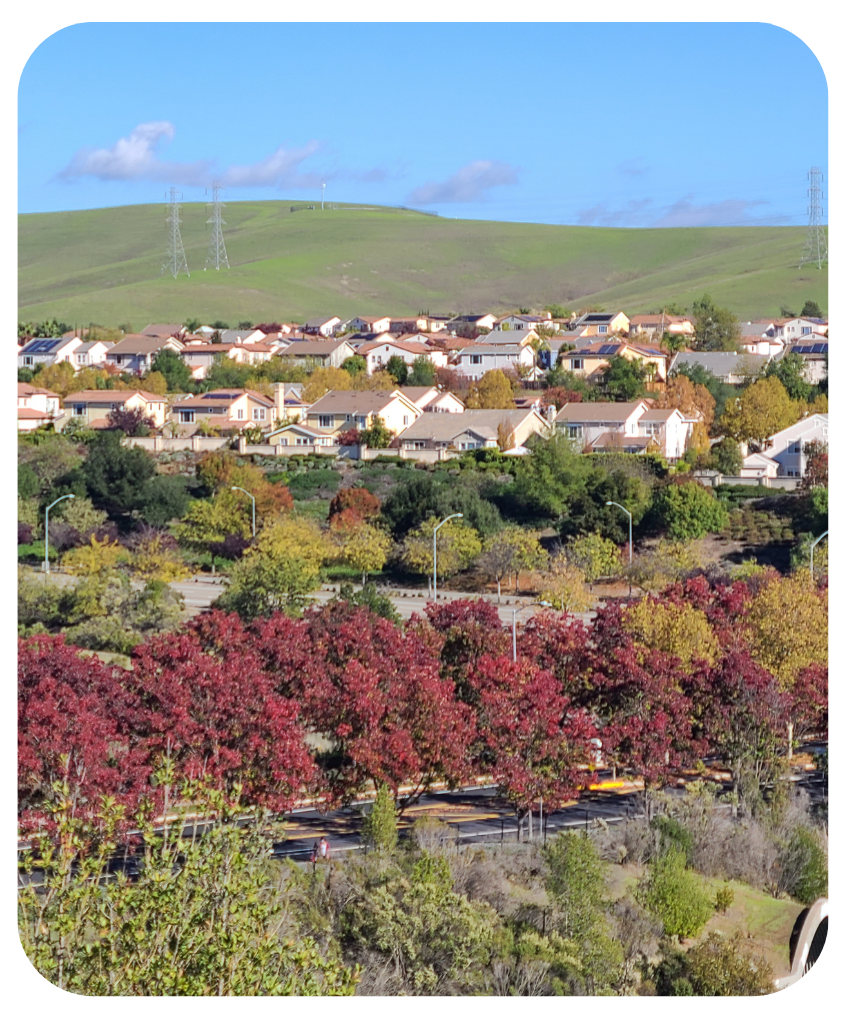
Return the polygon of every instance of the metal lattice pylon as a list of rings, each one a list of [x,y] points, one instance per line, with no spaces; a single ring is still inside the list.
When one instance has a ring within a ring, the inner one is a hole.
[[[813,166],[808,173],[808,178],[810,185],[807,192],[809,200],[808,211],[809,218],[805,245],[799,267],[807,263],[817,262],[817,267],[821,269],[823,261],[827,261],[827,236],[823,218],[822,200],[824,196],[821,186],[823,178],[822,170]]]
[[[177,188],[171,188],[169,194],[167,222],[169,226],[167,262],[163,265],[161,275],[168,271],[175,279],[182,270],[190,277],[180,231],[180,205],[177,201]]]
[[[207,203],[207,207],[211,209],[211,217],[207,220],[207,224],[212,224],[213,228],[206,260],[206,267],[210,264],[217,270],[222,266],[230,268],[226,251],[222,228],[226,221],[222,219],[222,210],[226,205],[219,200],[221,188],[219,182],[214,181],[212,187],[213,194],[212,201]]]

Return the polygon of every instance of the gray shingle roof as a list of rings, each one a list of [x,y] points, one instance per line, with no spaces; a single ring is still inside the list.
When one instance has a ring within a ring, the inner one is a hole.
[[[450,442],[457,436],[467,431],[471,431],[485,437],[495,437],[500,423],[504,421],[516,428],[521,423],[533,412],[529,409],[466,410],[462,413],[430,413],[424,414],[401,434],[402,441],[413,440],[430,440],[436,442]]]
[[[760,372],[771,359],[766,355],[746,353],[740,354],[729,352],[683,352],[677,354],[671,366],[671,371],[676,371],[683,366],[694,366],[699,364],[717,377],[726,377],[733,374],[749,374],[754,375]]]

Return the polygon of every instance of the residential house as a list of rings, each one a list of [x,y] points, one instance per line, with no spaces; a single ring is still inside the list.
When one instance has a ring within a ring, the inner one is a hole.
[[[280,358],[286,363],[291,363],[297,365],[310,365],[340,367],[347,358],[353,355],[355,351],[351,344],[345,340],[333,341],[322,341],[318,340],[293,342],[288,346],[277,351],[276,356]]]
[[[188,332],[184,325],[172,323],[173,324],[151,324],[145,327],[141,332],[142,335],[165,338],[173,336],[180,339]]]
[[[304,422],[310,427],[324,434],[337,435],[350,429],[363,430],[372,427],[374,418],[378,416],[389,430],[397,435],[402,433],[424,412],[398,390],[388,391],[370,391],[334,390],[327,393],[309,407]]]
[[[525,346],[530,344],[534,341],[539,339],[538,333],[533,329],[525,330],[495,330],[488,334],[482,339],[476,342],[482,342],[486,345],[494,345],[501,344]]]
[[[452,318],[446,323],[447,328],[455,332],[460,329],[464,331],[471,329],[482,330],[492,330],[497,319],[495,315],[488,313],[484,314],[469,314],[459,315]]]
[[[80,336],[72,336],[57,338],[35,338],[28,341],[18,352],[17,363],[18,368],[34,368],[40,366],[51,366],[58,363],[67,362],[73,364],[73,354],[82,345],[83,341]]]
[[[426,323],[422,331],[433,333],[436,332],[446,331],[451,320],[452,316],[448,315],[431,315],[427,313],[426,318]]]
[[[789,343],[805,337],[813,336],[828,337],[828,323],[825,319],[800,317],[798,318],[778,320],[776,324],[777,334]]]
[[[514,344],[490,344],[472,343],[455,352],[453,364],[460,373],[473,380],[478,380],[488,371],[498,369],[525,369],[530,373],[534,366],[534,353],[531,347]]]
[[[608,366],[614,357],[620,356],[647,366],[647,371],[654,378],[662,381],[666,380],[668,356],[666,352],[657,348],[623,341],[614,342],[595,342],[561,354],[564,367],[578,376],[588,378],[594,376]]]
[[[18,383],[17,401],[18,431],[30,431],[54,421],[62,415],[62,397],[48,389],[40,388],[27,383]]]
[[[261,330],[255,329],[226,329],[220,331],[220,339],[223,344],[249,344],[264,341],[265,335]]]
[[[576,319],[569,331],[577,331],[584,336],[608,336],[620,334],[625,334],[629,333],[630,319],[622,312],[590,312],[584,314]]]
[[[376,371],[383,370],[392,357],[398,357],[410,367],[417,358],[422,356],[431,362],[435,367],[446,367],[448,362],[447,354],[442,351],[434,350],[422,343],[391,338],[384,341],[378,341],[367,342],[357,347],[355,352],[366,359],[368,374],[372,374]]]
[[[694,338],[695,330],[692,319],[686,316],[657,313],[630,315],[628,333],[630,338],[646,335],[650,339],[656,335],[660,339],[664,332],[687,337]]]
[[[202,343],[187,343],[181,353],[181,358],[190,368],[193,378],[199,380],[204,379],[215,362],[219,359],[231,359],[237,363],[251,365],[270,360],[276,352],[276,348],[267,343],[253,342],[249,344],[241,343]]]
[[[746,456],[743,460],[739,475],[743,478],[773,478],[778,476],[779,463],[760,451]]]
[[[450,391],[443,391],[437,386],[405,386],[398,390],[425,413],[461,413],[465,411],[465,405],[460,398]]]
[[[390,330],[391,322],[390,316],[358,316],[349,320],[346,324],[347,328],[354,332],[381,333],[385,333]]]
[[[162,350],[169,349],[181,354],[184,345],[181,341],[171,337],[162,337],[139,334],[129,334],[111,348],[106,355],[106,364],[115,366],[121,371],[140,375],[149,371],[156,356]]]
[[[78,422],[88,428],[96,429],[109,428],[108,418],[113,410],[125,408],[130,410],[141,409],[147,417],[151,418],[155,427],[159,428],[163,426],[167,417],[168,405],[166,397],[139,389],[134,390],[83,390],[72,393],[65,397],[64,404],[65,413],[60,422],[61,430],[71,421]]]
[[[785,342],[777,333],[775,325],[771,322],[767,323],[761,322],[756,323],[749,322],[740,324],[741,335],[739,343],[744,353],[777,357],[781,355],[785,347]]]
[[[636,421],[638,435],[649,438],[657,444],[658,450],[668,461],[673,462],[681,458],[685,451],[696,420],[685,416],[678,408],[669,409],[649,408]]]
[[[536,331],[540,328],[559,330],[557,324],[553,322],[549,313],[543,315],[513,314],[505,316],[494,323],[493,333],[502,332]]]
[[[810,341],[806,339],[798,341],[791,346],[787,352],[794,353],[801,357],[804,363],[804,377],[810,384],[818,385],[828,377],[827,363],[828,359],[828,339],[820,341],[815,337]]]
[[[646,399],[632,402],[573,402],[565,404],[554,416],[554,428],[570,439],[583,451],[589,451],[599,442],[599,448],[607,448],[610,443],[616,443],[619,448],[622,440],[636,440],[632,445],[642,452],[650,442],[641,441],[644,437],[637,424],[650,407]]]
[[[545,436],[549,433],[549,423],[543,415],[534,409],[495,409],[491,410],[466,410],[462,413],[422,414],[400,437],[401,449],[409,451],[434,450],[453,450],[459,452],[479,448],[496,448],[505,435],[508,440],[507,444],[512,448],[522,448],[530,436],[537,434]]]
[[[749,379],[757,377],[772,358],[768,355],[750,354],[730,352],[680,352],[673,356],[670,365],[670,373],[677,373],[682,367],[700,365],[725,383],[734,385],[746,383]]]
[[[107,354],[115,344],[107,341],[91,341],[82,343],[74,350],[71,361],[77,370],[88,367],[102,367],[105,363]]]
[[[428,318],[424,315],[404,318],[391,318],[390,323],[389,331],[398,336],[427,330]]]
[[[757,473],[744,473],[744,471],[756,471],[769,469],[762,456],[778,464],[776,476],[801,478],[805,476],[806,464],[805,448],[812,442],[820,442],[827,445],[829,441],[829,421],[828,414],[813,414],[768,438],[760,450],[745,456],[741,476],[761,476]],[[766,473],[762,476],[773,476]]]
[[[264,430],[273,426],[277,414],[276,400],[251,389],[229,389],[221,388],[194,396],[189,396],[173,404],[172,419],[181,426],[195,426],[203,422],[217,425],[223,430],[256,426]]]
[[[311,335],[319,335],[325,338],[334,335],[342,323],[341,319],[335,315],[328,317],[319,317],[310,319],[303,324],[301,330],[303,333]]]
[[[271,432],[266,439],[267,443],[271,445],[313,447],[332,447],[335,443],[335,436],[315,429],[301,423],[297,422],[284,425]]]

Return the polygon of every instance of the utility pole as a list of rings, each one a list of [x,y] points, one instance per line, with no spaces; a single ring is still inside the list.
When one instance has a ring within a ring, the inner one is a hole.
[[[180,230],[180,205],[177,201],[177,188],[171,187],[169,194],[167,222],[169,226],[168,241],[168,261],[163,265],[161,274],[168,272],[176,279],[182,270],[190,278]]]
[[[229,269],[228,255],[226,251],[222,228],[225,222],[222,218],[222,210],[226,204],[220,201],[221,184],[215,180],[212,185],[212,201],[207,203],[207,208],[211,209],[211,217],[207,220],[207,224],[211,224],[213,228],[206,260],[206,267],[210,264],[218,271],[222,265]]]
[[[321,183],[321,210],[325,209],[324,208],[324,202],[326,184],[324,179]]]
[[[807,191],[809,201],[808,208],[808,224],[805,245],[799,266],[816,261],[819,270],[828,257],[826,228],[823,223],[823,215],[822,200],[824,196],[822,190],[823,172],[817,167],[812,167],[807,174],[810,185]]]

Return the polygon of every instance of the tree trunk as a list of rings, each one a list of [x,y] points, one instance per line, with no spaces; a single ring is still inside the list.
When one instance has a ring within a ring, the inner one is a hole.
[[[498,604],[501,604],[501,577],[499,577],[498,579],[497,577],[498,599]]]

